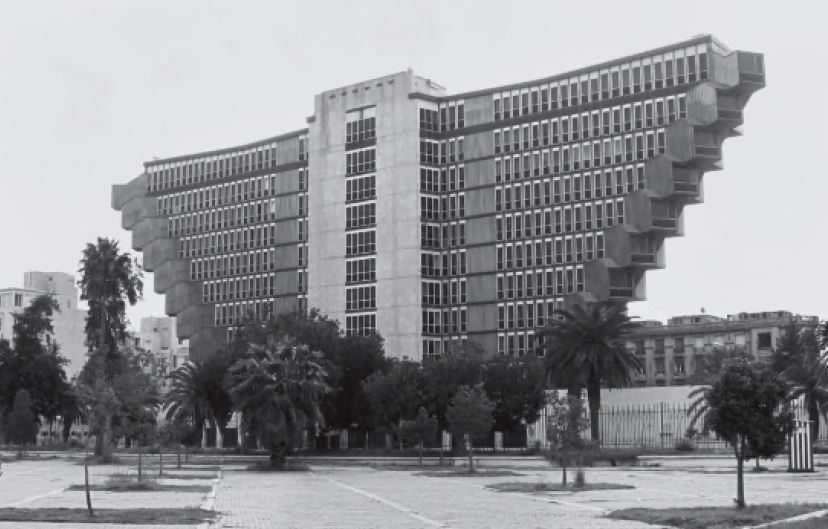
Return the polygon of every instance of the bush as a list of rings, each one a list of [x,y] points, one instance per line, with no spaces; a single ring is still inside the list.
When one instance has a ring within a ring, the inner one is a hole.
[[[696,446],[692,439],[687,437],[683,437],[676,441],[675,445],[675,449],[680,452],[691,452],[695,450]]]
[[[577,489],[582,488],[586,485],[585,475],[584,471],[579,469],[576,473],[574,480],[573,487]]]

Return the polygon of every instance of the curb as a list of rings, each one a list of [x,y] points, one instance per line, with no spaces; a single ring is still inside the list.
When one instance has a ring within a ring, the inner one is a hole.
[[[754,526],[746,526],[742,529],[760,529],[772,527],[777,524],[800,521],[818,517],[828,515],[828,508],[823,510],[815,511],[786,519],[774,521]]]

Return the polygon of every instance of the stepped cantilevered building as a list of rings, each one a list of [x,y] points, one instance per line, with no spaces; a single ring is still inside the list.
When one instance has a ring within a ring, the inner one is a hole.
[[[730,50],[710,35],[701,37],[539,80],[452,95],[433,82],[406,71],[316,94],[306,128],[240,146],[145,162],[143,172],[127,184],[113,186],[113,207],[122,212],[122,227],[132,231],[132,247],[143,252],[144,267],[154,273],[154,291],[166,294],[166,314],[177,316],[179,336],[190,338],[193,354],[208,354],[225,342],[228,330],[250,312],[259,317],[298,307],[315,307],[340,321],[348,333],[381,332],[389,355],[419,359],[440,354],[466,339],[489,350],[521,355],[532,348],[533,334],[555,307],[606,299],[641,300],[645,295],[645,271],[664,266],[664,238],[683,234],[682,208],[701,201],[703,173],[722,168],[722,142],[739,133],[745,103],[765,82],[763,55]]]

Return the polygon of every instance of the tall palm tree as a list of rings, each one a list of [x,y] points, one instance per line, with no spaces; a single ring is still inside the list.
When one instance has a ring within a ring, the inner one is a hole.
[[[309,350],[307,346],[289,340],[271,341],[266,345],[252,345],[247,357],[238,361],[231,369],[228,379],[228,389],[237,409],[241,410],[253,432],[270,448],[270,465],[281,468],[284,464],[286,452],[298,432],[314,423],[321,424],[323,420],[321,409],[322,398],[329,389],[325,381],[326,375],[320,354]]]
[[[120,252],[118,242],[105,238],[98,238],[96,244],[88,243],[84,250],[79,269],[80,277],[79,283],[81,299],[88,302],[89,309],[86,320],[85,330],[89,352],[97,350],[103,352],[109,357],[118,353],[119,345],[126,339],[126,302],[134,306],[143,294],[142,269],[128,252]]]
[[[819,338],[815,329],[803,327],[792,321],[785,329],[778,339],[771,357],[771,366],[773,371],[781,375],[788,387],[788,400],[792,401],[802,397],[811,422],[811,437],[816,441],[820,425],[820,416],[825,417],[828,413],[828,357],[820,352]]]
[[[219,353],[200,361],[186,363],[170,374],[171,388],[165,399],[167,420],[175,420],[182,417],[191,418],[196,426],[201,429],[205,419],[209,419],[224,437],[227,423],[232,413],[232,401],[224,383],[232,362],[223,354]]]
[[[590,304],[587,308],[576,305],[570,310],[558,309],[545,328],[539,331],[540,347],[546,359],[546,368],[552,386],[567,388],[571,394],[578,394],[585,386],[588,397],[592,440],[600,442],[599,420],[600,404],[600,390],[602,386],[613,388],[630,385],[632,371],[639,369],[639,362],[634,353],[625,347],[624,338],[636,326],[627,315],[625,306],[611,301]]]

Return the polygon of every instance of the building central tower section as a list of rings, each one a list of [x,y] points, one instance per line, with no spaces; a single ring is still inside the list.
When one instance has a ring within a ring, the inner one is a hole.
[[[420,161],[419,101],[412,94],[436,97],[444,95],[442,88],[408,71],[321,93],[315,97],[315,113],[309,120],[309,184],[316,191],[309,195],[309,228],[308,249],[309,307],[324,307],[326,315],[340,321],[348,334],[370,334],[377,331],[384,337],[386,350],[397,356],[420,360],[422,351]]]

